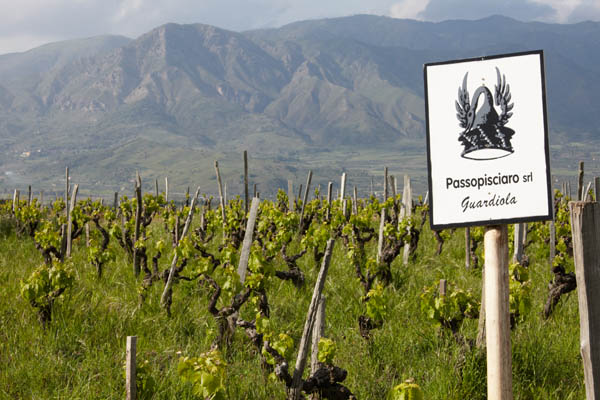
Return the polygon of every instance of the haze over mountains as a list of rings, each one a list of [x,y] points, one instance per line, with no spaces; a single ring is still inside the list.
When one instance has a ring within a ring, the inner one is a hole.
[[[279,185],[291,175],[296,174],[305,154],[329,151],[332,158],[345,159],[338,150],[396,152],[425,145],[422,63],[536,49],[544,49],[551,140],[588,140],[600,137],[600,126],[597,122],[597,97],[600,92],[600,23],[588,22],[571,25],[526,23],[498,16],[476,21],[450,21],[434,23],[362,15],[350,17],[298,22],[279,28],[238,33],[200,24],[189,25],[165,24],[134,40],[113,35],[50,44],[22,53],[0,55],[0,168],[4,173],[0,180],[3,187],[25,182],[43,185],[59,179],[66,164],[77,170],[84,181],[103,189],[118,187],[129,180],[137,168],[147,177],[159,177],[166,173],[208,177],[212,174],[212,161],[246,149],[256,158],[257,171],[266,175],[260,178],[266,189]]]

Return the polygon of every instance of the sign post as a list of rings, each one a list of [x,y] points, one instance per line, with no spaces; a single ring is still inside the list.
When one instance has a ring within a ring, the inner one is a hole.
[[[429,182],[430,222],[432,230],[486,225],[486,232],[484,237],[485,267],[484,281],[487,349],[488,400],[505,400],[513,398],[512,388],[509,301],[508,250],[508,224],[552,219],[552,205],[547,122],[546,114],[543,54],[542,50],[536,51],[426,64],[424,68]]]

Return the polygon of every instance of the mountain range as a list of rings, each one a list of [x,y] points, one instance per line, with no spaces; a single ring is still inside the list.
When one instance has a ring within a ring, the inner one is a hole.
[[[323,182],[346,170],[354,170],[364,191],[369,177],[378,174],[386,161],[395,160],[401,173],[408,169],[425,171],[424,138],[423,63],[539,49],[544,49],[551,144],[600,139],[600,126],[597,122],[597,97],[600,90],[600,23],[590,22],[568,25],[521,22],[500,15],[474,21],[458,20],[433,23],[366,15],[296,22],[280,28],[234,32],[203,24],[160,26],[134,40],[120,36],[103,36],[48,44],[23,53],[0,54],[0,184],[5,191],[26,183],[48,190],[60,187],[64,166],[70,166],[77,180],[98,193],[127,188],[137,169],[148,185],[168,174],[175,185],[195,184],[214,185],[213,160],[220,159],[232,192],[240,190],[240,152],[250,151],[252,177],[266,193],[284,185],[286,179],[303,179],[308,168],[318,171]],[[406,167],[400,157],[405,157],[423,165]]]

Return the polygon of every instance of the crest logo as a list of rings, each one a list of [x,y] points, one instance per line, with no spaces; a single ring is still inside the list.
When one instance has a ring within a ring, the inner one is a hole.
[[[496,66],[497,78],[494,94],[483,84],[477,88],[471,100],[467,88],[468,71],[464,76],[462,86],[458,90],[458,99],[455,103],[457,114],[456,114],[460,127],[464,129],[460,134],[458,139],[464,147],[460,157],[476,160],[490,160],[505,157],[515,152],[510,141],[515,131],[505,126],[513,114],[511,111],[515,105],[511,101],[510,87],[506,82],[505,76],[500,74],[499,70]],[[500,115],[494,106],[494,102],[500,109]]]

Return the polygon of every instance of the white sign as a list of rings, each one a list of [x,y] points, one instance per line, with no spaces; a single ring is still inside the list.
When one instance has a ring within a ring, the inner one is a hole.
[[[427,64],[424,67],[431,225],[433,229],[462,226],[521,222],[550,219],[552,214],[543,60],[543,51],[530,52]]]

